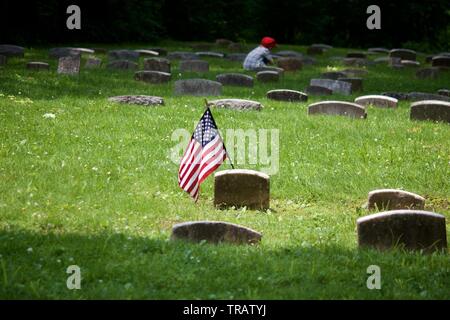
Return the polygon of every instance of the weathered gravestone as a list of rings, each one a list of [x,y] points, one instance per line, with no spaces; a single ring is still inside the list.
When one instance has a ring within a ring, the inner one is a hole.
[[[7,61],[7,57],[3,55],[0,55],[0,66],[2,65],[6,65]]]
[[[72,75],[79,74],[80,66],[80,56],[65,56],[67,57],[63,57],[59,58],[57,73],[60,74],[67,74]]]
[[[441,121],[445,122],[450,123],[450,103],[442,101],[434,100],[427,100],[423,101],[419,101],[411,104],[410,118],[413,120],[422,120]]]
[[[182,60],[179,66],[179,70],[183,72],[189,72],[204,73],[209,71],[209,64],[207,61],[199,60]]]
[[[350,78],[338,78],[338,82],[339,81],[347,82],[351,84],[351,92],[363,91],[363,79],[361,78],[354,77]]]
[[[19,46],[13,45],[4,44],[0,45],[0,55],[2,55],[8,57],[23,57],[24,55],[24,48]]]
[[[429,68],[423,68],[419,69],[416,73],[416,77],[420,79],[435,79],[439,77],[442,71],[441,68],[437,67],[431,67]]]
[[[171,60],[177,59],[182,60],[198,60],[198,56],[194,53],[190,52],[178,51],[174,51],[176,52],[170,52],[167,54],[167,58]]]
[[[196,52],[195,54],[200,57],[204,56],[205,57],[219,58],[223,58],[226,56],[222,53],[209,51],[198,51],[200,52]]]
[[[148,58],[144,60],[144,70],[155,71],[157,71],[169,73],[171,72],[171,64],[169,60],[164,58]]]
[[[283,89],[280,89],[276,90],[271,90],[267,92],[267,98],[274,100],[281,101],[297,102],[298,101],[307,101],[308,97],[307,94],[303,93],[299,91]]]
[[[415,51],[407,49],[391,49],[393,50],[389,51],[389,56],[392,57],[400,58],[402,60],[410,60],[415,61],[417,55]]]
[[[433,57],[431,62],[433,67],[445,67],[450,68],[450,57],[448,56],[437,56]]]
[[[108,57],[109,55],[110,60],[130,60],[137,61],[139,58],[139,53],[133,50],[112,50],[108,52]]]
[[[286,71],[294,71],[301,70],[303,65],[302,59],[301,58],[293,57],[284,57],[286,58],[282,58],[278,59],[277,64],[278,66]]]
[[[257,171],[241,169],[235,169],[231,170],[226,170],[215,173],[214,194],[214,205],[221,208],[232,207],[247,207],[250,209],[265,210],[269,208],[270,204],[270,179],[268,175]]]
[[[305,90],[305,92],[309,95],[315,95],[319,96],[328,95],[332,95],[333,91],[330,89],[324,87],[318,86],[313,86],[309,85]]]
[[[360,96],[355,99],[355,103],[356,103],[363,106],[373,105],[372,106],[383,108],[396,108],[399,100],[391,97],[380,95],[366,95],[364,96]]]
[[[368,196],[367,209],[371,210],[375,209],[382,210],[413,209],[417,209],[420,210],[424,209],[425,202],[424,198],[416,194],[407,191],[395,189],[380,189],[369,192]]]
[[[308,106],[308,115],[322,114],[329,115],[338,115],[345,116],[353,118],[364,119],[367,117],[367,114],[364,107],[357,104],[348,102],[340,101],[323,101],[312,104]]]
[[[313,86],[317,86],[324,87],[328,89],[332,90],[333,93],[337,93],[345,95],[350,95],[351,93],[352,87],[351,83],[346,82],[337,80],[323,79],[311,79],[310,81],[310,85]]]
[[[253,77],[244,74],[234,73],[228,73],[224,74],[220,74],[216,76],[216,81],[220,82],[223,85],[237,86],[244,87],[253,87],[254,83],[254,81]]]
[[[49,57],[58,59],[62,57],[72,56],[74,57],[78,57],[82,54],[81,53],[80,51],[70,47],[58,47],[56,48],[51,48],[49,51]]]
[[[175,82],[174,89],[174,95],[184,95],[205,96],[216,96],[221,94],[222,84],[219,82],[203,79],[189,79],[185,80],[179,80]]]
[[[112,102],[127,104],[132,104],[149,106],[158,105],[164,105],[164,101],[163,98],[155,96],[137,95],[127,95],[123,96],[119,96],[111,97],[108,100]]]
[[[49,70],[49,64],[44,62],[28,62],[26,66],[27,69],[32,70],[40,71],[41,70]]]
[[[258,71],[256,75],[257,80],[261,82],[275,82],[279,81],[279,73],[275,71]]]
[[[346,77],[346,73],[345,75],[343,72],[323,72],[325,73],[321,73],[320,78],[324,79],[337,80],[340,78]]]
[[[380,250],[385,250],[397,247],[402,247],[408,250],[424,250],[424,252],[431,252],[441,250],[447,251],[447,244],[445,218],[443,215],[425,211],[413,210],[394,210],[374,214],[357,219],[358,245],[363,248],[365,247],[374,248]]]
[[[446,101],[449,102],[450,100],[448,97],[437,94],[421,92],[411,92],[409,93],[408,94],[408,100],[415,101],[434,100]]]
[[[264,107],[260,103],[255,101],[242,99],[221,99],[219,100],[213,100],[208,102],[209,105],[215,107],[220,107],[229,109],[240,110],[260,110]]]
[[[215,244],[217,243],[246,244],[256,244],[260,242],[262,237],[261,233],[246,227],[226,222],[212,221],[194,221],[192,222],[187,222],[174,225],[172,229],[171,240],[183,240],[193,242],[200,242],[204,241]]]
[[[107,68],[111,69],[126,70],[134,70],[138,68],[138,64],[134,62],[127,60],[115,60],[108,63]]]
[[[93,68],[100,67],[102,62],[102,60],[98,58],[93,57],[89,57],[86,61],[85,66],[85,68]]]
[[[134,78],[135,80],[147,82],[147,83],[158,84],[169,82],[171,79],[171,74],[169,73],[157,71],[151,71],[146,70],[142,71],[139,71],[135,73]]]

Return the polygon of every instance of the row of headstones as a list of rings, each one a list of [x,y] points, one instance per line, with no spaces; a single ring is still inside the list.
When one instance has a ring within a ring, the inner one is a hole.
[[[370,210],[381,209],[388,211],[373,214],[357,219],[357,229],[358,243],[360,247],[369,247],[383,250],[399,246],[409,249],[430,252],[438,250],[447,250],[447,243],[445,217],[439,214],[423,211],[426,199],[416,194],[402,190],[390,189],[381,189],[369,192],[366,208]],[[214,205],[218,208],[237,208],[244,207],[257,210],[266,210],[270,208],[270,177],[263,173],[251,170],[234,169],[221,171],[215,174],[214,187]],[[255,244],[261,242],[262,233],[242,226],[225,222],[211,221],[194,221],[173,225],[171,238],[196,242],[206,241],[212,243],[228,242],[234,244]]]

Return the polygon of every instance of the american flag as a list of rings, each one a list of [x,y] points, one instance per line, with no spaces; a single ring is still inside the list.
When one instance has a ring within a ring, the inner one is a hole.
[[[179,186],[197,201],[199,193],[200,184],[214,171],[218,168],[227,157],[227,152],[212,115],[211,110],[207,108],[200,120],[192,136],[188,146],[184,154],[179,167],[178,180]]]

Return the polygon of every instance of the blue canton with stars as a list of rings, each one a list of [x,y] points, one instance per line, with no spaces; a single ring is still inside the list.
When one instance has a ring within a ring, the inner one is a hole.
[[[193,134],[192,138],[198,141],[203,147],[213,140],[216,136],[219,133],[212,117],[212,115],[209,109],[207,109],[200,120]]]

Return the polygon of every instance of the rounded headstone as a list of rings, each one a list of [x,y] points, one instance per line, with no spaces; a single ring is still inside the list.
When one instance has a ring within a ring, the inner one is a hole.
[[[285,51],[280,51],[276,52],[276,56],[277,55],[281,57],[302,57],[303,55],[302,53],[295,51],[287,50],[283,50]]]
[[[448,97],[437,94],[422,92],[411,92],[409,93],[408,94],[408,100],[415,101],[433,100],[437,100],[450,102],[450,98]]]
[[[340,101],[323,101],[312,104],[308,106],[308,115],[322,114],[329,115],[340,115],[360,119],[365,119],[367,116],[365,108],[357,104],[348,102]]]
[[[380,189],[369,192],[368,197],[367,209],[371,210],[375,209],[382,210],[412,209],[424,210],[425,199],[419,195],[407,191],[395,189]]]
[[[448,56],[437,56],[433,57],[431,62],[433,67],[446,67],[450,68],[450,57]]]
[[[279,73],[275,71],[258,71],[256,75],[257,80],[261,82],[275,82],[279,81]]]
[[[284,69],[277,67],[266,66],[264,67],[260,67],[254,70],[255,71],[259,72],[260,71],[269,71],[276,72],[281,76],[283,75],[284,71]]]
[[[108,100],[112,102],[127,104],[132,104],[149,106],[158,105],[164,105],[164,101],[163,98],[155,96],[137,95],[127,95],[123,96],[119,96],[111,97]]]
[[[133,50],[136,52],[141,56],[158,56],[159,54],[158,52],[151,50],[143,49],[139,49],[137,50]]]
[[[382,95],[366,95],[364,96],[360,96],[355,99],[355,103],[356,103],[363,106],[373,105],[372,106],[383,108],[396,108],[398,103],[398,99]]]
[[[283,89],[280,89],[276,90],[271,90],[267,92],[267,98],[274,100],[281,101],[297,102],[298,101],[307,101],[308,97],[307,94],[303,93],[299,91]]]
[[[440,95],[448,97],[450,97],[450,90],[446,89],[439,89],[437,93]]]
[[[156,48],[149,48],[147,49],[158,53],[160,57],[161,56],[164,55],[164,56],[168,54],[166,53],[168,53],[166,49],[158,47],[154,47]]]
[[[410,60],[415,61],[416,59],[417,54],[415,51],[407,49],[391,49],[393,50],[389,51],[389,56],[392,57],[399,58],[402,60]]]
[[[134,78],[135,80],[147,82],[148,83],[157,84],[169,82],[171,79],[171,74],[169,73],[157,71],[151,71],[146,70],[142,71],[139,71],[135,73]]]
[[[434,100],[427,100],[423,101],[419,101],[411,104],[410,118],[414,120],[422,120],[441,121],[445,122],[450,123],[450,104],[449,102]]]
[[[278,66],[286,71],[294,71],[301,70],[303,65],[302,59],[301,58],[293,57],[284,57],[286,58],[282,58],[278,59],[277,64]]]
[[[193,242],[198,242],[205,241],[209,243],[222,243],[224,242],[234,244],[255,244],[260,242],[262,237],[261,233],[246,227],[239,225],[226,222],[212,221],[194,221],[192,222],[187,222],[174,225],[172,229],[171,240],[183,240]]]
[[[171,72],[171,65],[170,60],[163,58],[148,58],[144,60],[144,70],[155,71],[157,71],[169,73]]]
[[[219,100],[213,100],[208,102],[209,105],[215,107],[220,107],[229,109],[240,110],[260,110],[264,107],[260,103],[255,101],[242,99],[221,99]]]
[[[24,55],[24,48],[19,46],[6,44],[1,44],[0,47],[0,55],[2,55],[8,57],[23,57]]]
[[[209,71],[209,64],[207,61],[199,60],[182,60],[179,66],[179,70],[183,72],[189,72],[204,73]]]
[[[223,85],[237,86],[244,87],[253,87],[254,83],[253,77],[244,74],[234,73],[227,73],[225,74],[220,74],[216,76],[216,81],[220,82]]]
[[[447,243],[445,217],[442,215],[430,212],[417,210],[395,210],[377,213],[357,219],[357,223],[358,243],[360,247],[365,247],[374,248],[380,250],[385,250],[397,247],[402,247],[408,250],[424,250],[424,252],[431,252],[439,250],[447,251]]]
[[[44,62],[28,62],[26,66],[27,69],[32,70],[38,70],[36,71],[43,70],[49,70],[49,64]]]
[[[265,210],[269,208],[270,202],[270,179],[268,175],[257,171],[241,169],[234,169],[232,170],[226,170],[215,173],[214,192],[214,205],[221,208],[232,207],[247,207],[250,209],[254,209]]]
[[[219,82],[203,79],[189,79],[185,80],[179,80],[175,82],[174,89],[174,95],[184,95],[205,96],[216,96],[221,94],[222,84]]]

